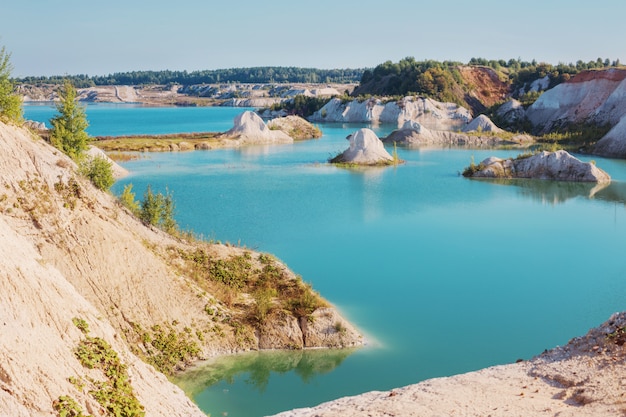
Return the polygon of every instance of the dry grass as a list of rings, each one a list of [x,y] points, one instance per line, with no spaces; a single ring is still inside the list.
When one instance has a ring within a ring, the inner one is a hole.
[[[93,144],[99,148],[107,152],[134,152],[157,151],[165,151],[178,150],[183,141],[189,144],[189,149],[185,148],[180,150],[192,150],[201,147],[200,144],[208,144],[212,147],[219,147],[221,142],[218,137],[219,133],[207,132],[209,133],[197,133],[162,135],[139,135],[111,137],[112,136],[97,137]]]

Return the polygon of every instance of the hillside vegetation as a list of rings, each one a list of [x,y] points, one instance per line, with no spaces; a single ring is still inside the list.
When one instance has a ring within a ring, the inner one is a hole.
[[[438,101],[452,102],[471,109],[474,114],[482,113],[486,108],[503,101],[508,97],[519,98],[529,105],[537,96],[537,90],[531,92],[532,82],[546,78],[546,88],[552,88],[583,70],[619,66],[620,62],[607,59],[587,62],[579,61],[575,64],[561,64],[555,65],[533,61],[529,62],[514,59],[497,61],[480,58],[473,58],[466,64],[450,61],[417,61],[410,56],[395,63],[388,61],[377,66],[372,70],[364,71],[360,84],[352,93],[354,97],[371,95],[380,96],[401,96],[416,95],[430,97]]]
[[[2,240],[0,274],[0,303],[5,319],[0,346],[0,410],[14,416],[43,415],[80,415],[77,410],[86,410],[93,415],[141,415],[166,416],[201,415],[198,409],[157,370],[169,375],[197,360],[217,354],[260,349],[347,346],[362,344],[359,334],[305,282],[274,257],[243,248],[201,241],[181,232],[169,234],[151,226],[152,222],[135,216],[113,196],[94,187],[81,173],[73,160],[26,129],[0,122],[0,144],[6,151],[0,154],[0,236]],[[119,407],[137,410],[131,414],[115,414]]]

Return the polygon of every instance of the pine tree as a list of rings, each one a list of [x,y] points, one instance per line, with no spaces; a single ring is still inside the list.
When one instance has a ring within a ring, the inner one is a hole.
[[[4,121],[8,121],[16,123],[20,123],[23,118],[22,105],[21,98],[16,94],[14,85],[10,77],[13,68],[10,62],[10,54],[6,50],[4,46],[0,50],[0,119]]]
[[[77,91],[70,81],[66,80],[59,93],[60,101],[56,108],[59,114],[50,120],[52,126],[51,133],[51,141],[54,146],[61,150],[73,159],[80,159],[84,151],[88,148],[89,137],[86,131],[88,124],[84,108],[78,105],[76,101]]]

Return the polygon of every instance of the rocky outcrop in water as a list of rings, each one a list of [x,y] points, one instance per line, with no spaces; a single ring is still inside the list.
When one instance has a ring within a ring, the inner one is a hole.
[[[430,129],[445,130],[460,128],[468,123],[472,118],[469,110],[452,103],[442,103],[428,98],[414,97],[406,97],[398,101],[383,102],[382,100],[374,98],[363,101],[356,100],[345,102],[337,98],[333,99],[308,119],[315,122],[369,123],[390,123],[400,127],[408,120],[416,121]]]
[[[528,157],[523,157],[504,159],[492,157],[486,159],[476,166],[471,166],[463,172],[464,176],[476,178],[523,178],[549,180],[583,182],[594,182],[603,183],[610,182],[610,176],[605,172],[595,166],[595,164],[582,162],[565,151],[561,150],[554,152],[541,152]]]
[[[278,130],[282,131],[295,140],[303,140],[307,139],[318,138],[322,136],[321,130],[313,125],[309,122],[301,117],[293,115],[283,117],[278,117],[271,120],[266,124],[270,130]]]
[[[414,121],[407,121],[401,128],[394,131],[389,135],[381,140],[386,143],[396,143],[399,145],[411,147],[432,146],[458,146],[481,147],[492,147],[500,145],[521,145],[531,143],[534,139],[527,135],[518,135],[506,140],[498,136],[496,132],[492,134],[480,134],[482,133],[470,134],[453,131],[447,131],[431,130]]]
[[[246,111],[237,116],[234,120],[234,127],[222,135],[228,138],[237,140],[239,144],[277,144],[292,143],[293,139],[281,130],[273,130],[268,127],[260,116],[251,111]]]
[[[342,163],[368,166],[383,165],[389,165],[394,163],[394,159],[386,150],[383,143],[371,129],[362,128],[358,130],[349,136],[350,147],[340,154],[330,160],[331,163]]]

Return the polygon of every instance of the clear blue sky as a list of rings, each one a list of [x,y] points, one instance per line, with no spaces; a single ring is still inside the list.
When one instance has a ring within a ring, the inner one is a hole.
[[[472,57],[495,59],[519,58],[554,63],[608,58],[626,63],[626,36],[624,30],[626,1],[534,0],[515,1],[499,0],[377,0],[319,0],[304,2],[281,0],[262,1],[258,0],[104,0],[5,0],[0,6],[0,43],[12,54],[13,76],[42,75],[99,75],[136,70],[192,70],[258,66],[289,66],[331,68],[372,67],[387,60],[396,61],[407,56],[423,59],[467,61]]]

